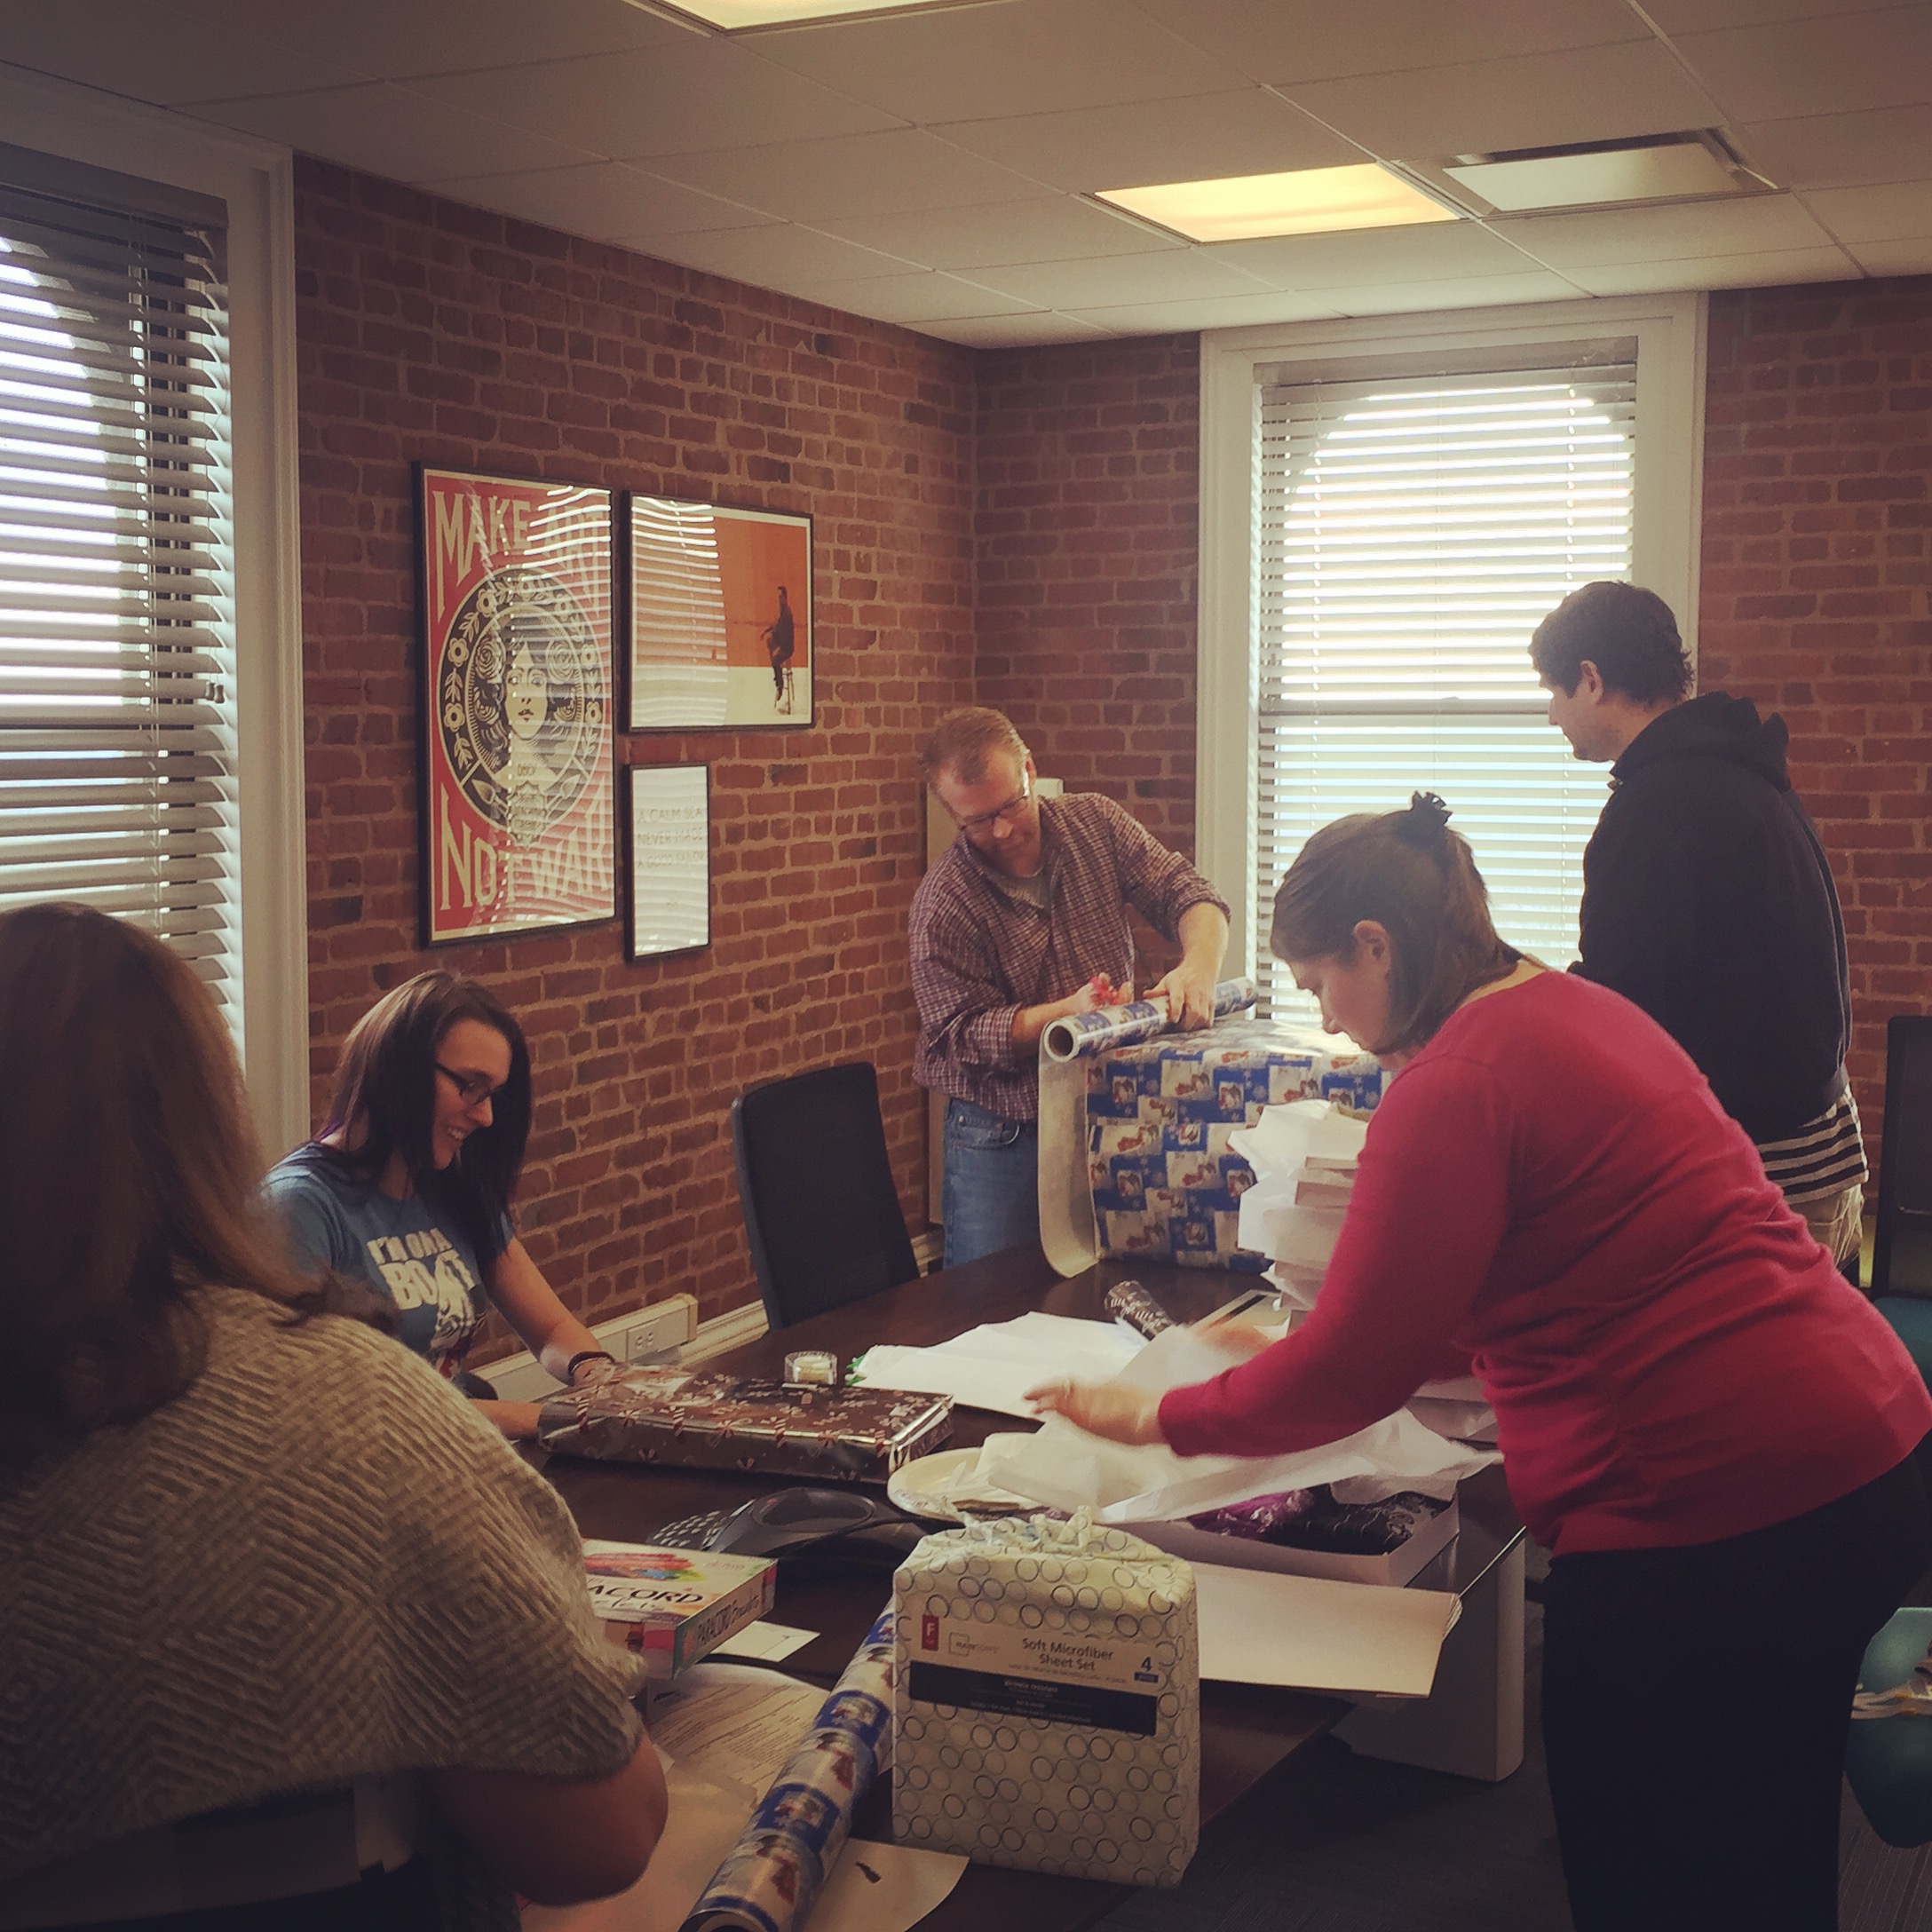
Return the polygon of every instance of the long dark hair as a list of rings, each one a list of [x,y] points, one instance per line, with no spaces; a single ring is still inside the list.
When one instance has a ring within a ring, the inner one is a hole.
[[[514,1199],[525,1156],[532,1108],[529,1052],[519,1022],[487,987],[472,978],[439,970],[419,975],[391,991],[356,1024],[344,1046],[324,1139],[340,1136],[329,1153],[358,1178],[374,1183],[400,1152],[415,1190],[453,1216],[479,1257],[487,1260],[502,1247],[499,1221]],[[500,1033],[511,1048],[511,1073],[492,1099],[492,1123],[465,1137],[457,1160],[447,1170],[436,1168],[432,1144],[438,1052],[451,1026],[464,1018],[479,1021]]]
[[[207,991],[180,958],[147,932],[83,906],[46,902],[0,915],[0,1065],[6,1068],[7,1105],[0,1113],[0,1470],[13,1470],[105,1425],[134,1422],[185,1390],[205,1366],[208,1339],[197,1291],[220,1284],[297,1304],[305,1298],[257,1201],[262,1167],[231,1039]]]
[[[1276,895],[1270,946],[1278,958],[1296,962],[1354,956],[1358,922],[1374,921],[1386,929],[1392,946],[1388,1036],[1363,1045],[1382,1055],[1413,1051],[1426,1042],[1460,1003],[1479,986],[1507,974],[1524,956],[1500,939],[1490,919],[1487,891],[1466,840],[1447,827],[1449,811],[1438,796],[1418,792],[1406,811],[1349,816],[1312,834],[1290,867]]]

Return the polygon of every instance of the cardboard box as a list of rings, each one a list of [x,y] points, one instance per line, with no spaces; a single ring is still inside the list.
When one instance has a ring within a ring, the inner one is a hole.
[[[1184,1521],[1130,1524],[1132,1532],[1156,1547],[1198,1563],[1354,1582],[1397,1586],[1406,1584],[1459,1533],[1459,1512],[1453,1498],[1444,1510],[1421,1523],[1405,1542],[1386,1555],[1353,1555],[1212,1532]]]
[[[766,1559],[587,1539],[582,1548],[592,1605],[611,1640],[643,1658],[652,1680],[667,1680],[764,1615],[773,1603],[777,1565]]]

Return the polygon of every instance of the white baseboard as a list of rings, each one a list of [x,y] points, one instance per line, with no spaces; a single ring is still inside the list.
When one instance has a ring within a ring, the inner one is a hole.
[[[755,1300],[698,1325],[693,1338],[676,1351],[676,1359],[685,1364],[697,1362],[757,1338],[765,1332],[766,1319],[762,1303]],[[491,1363],[479,1365],[477,1372],[490,1382],[502,1399],[527,1402],[542,1400],[560,1386],[527,1350]],[[631,1331],[657,1312],[661,1304],[651,1304],[644,1309],[597,1326],[591,1333],[622,1361],[629,1358]]]

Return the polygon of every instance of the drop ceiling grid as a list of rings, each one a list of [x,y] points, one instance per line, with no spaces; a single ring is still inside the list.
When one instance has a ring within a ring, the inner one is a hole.
[[[510,214],[961,339],[1067,339],[1272,319],[1274,305],[1324,315],[1801,276],[1809,279],[1932,270],[1932,7],[1779,0],[1366,0],[1327,9],[1266,0],[1015,0],[723,37],[624,0],[327,0],[266,16],[256,0],[0,0],[0,59],[158,102]],[[1546,141],[1611,137],[1722,123],[1786,193],[1754,201],[1474,222],[1443,228],[1200,248],[1109,213],[1080,197],[1096,188],[1363,159],[1424,160]]]

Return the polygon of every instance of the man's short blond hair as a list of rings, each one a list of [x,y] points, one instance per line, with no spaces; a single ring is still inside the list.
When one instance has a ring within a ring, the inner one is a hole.
[[[1005,749],[1025,760],[1030,750],[1007,716],[992,708],[972,707],[955,710],[944,717],[920,754],[920,768],[928,785],[932,787],[942,774],[969,786],[983,781],[989,755]]]

